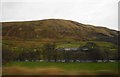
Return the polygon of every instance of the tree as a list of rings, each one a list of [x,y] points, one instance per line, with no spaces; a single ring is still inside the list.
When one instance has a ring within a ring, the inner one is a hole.
[[[3,45],[2,48],[2,60],[3,64],[6,64],[12,61],[16,58],[16,53],[11,50],[10,48]]]
[[[96,43],[92,42],[87,42],[84,46],[80,47],[80,50],[86,53],[86,56],[87,60],[93,60],[91,61],[95,62],[100,59],[100,49],[98,45]]]
[[[52,58],[54,56],[56,62],[56,56],[52,54],[55,52],[56,45],[53,43],[48,43],[44,45],[43,48],[44,54],[44,58],[48,60],[48,63]]]

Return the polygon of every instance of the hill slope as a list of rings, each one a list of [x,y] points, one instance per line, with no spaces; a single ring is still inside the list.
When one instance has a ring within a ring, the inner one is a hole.
[[[118,31],[113,30],[103,27],[97,27],[95,26],[82,24],[74,21],[69,20],[57,19],[48,19],[44,20],[34,21],[18,22],[3,22],[2,27],[2,31],[3,29],[2,33],[3,39],[7,39],[22,40],[40,40],[44,41],[48,40],[53,41],[62,41],[60,40],[64,41],[67,40],[72,41],[72,40],[76,41],[91,40],[96,40],[94,41],[98,40],[110,42],[117,43],[118,33]]]

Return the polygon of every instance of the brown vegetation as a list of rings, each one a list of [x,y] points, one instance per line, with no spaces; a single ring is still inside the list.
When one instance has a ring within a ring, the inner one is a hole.
[[[86,70],[83,71],[84,70],[79,71],[67,71],[63,69],[57,68],[32,68],[18,67],[4,67],[3,70],[3,75],[96,75],[96,73],[88,71],[84,71]]]
[[[4,67],[3,70],[3,75],[117,75],[117,73],[115,73],[112,71],[108,70],[104,70],[96,71],[96,72],[84,70],[76,71],[67,71],[63,69],[57,68],[30,68],[20,67],[16,66],[18,67]]]
[[[34,21],[18,22],[3,22],[2,24],[3,28],[2,26],[3,34],[2,32],[3,39],[8,39],[13,40],[11,39],[18,40],[22,40],[20,39],[27,40],[31,40],[48,41],[64,41],[62,40],[67,41],[65,40],[69,41],[74,40],[74,41],[87,40],[99,40],[106,41],[115,42],[118,36],[118,31],[113,30],[103,27],[97,27],[95,26],[82,24],[74,21],[69,20],[57,19],[45,19],[47,20]]]

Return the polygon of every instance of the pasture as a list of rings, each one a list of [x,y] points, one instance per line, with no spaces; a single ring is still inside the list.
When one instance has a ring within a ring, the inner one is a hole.
[[[24,73],[28,74],[97,74],[101,73],[112,74],[117,74],[118,70],[118,64],[117,62],[113,62],[105,63],[106,62],[96,63],[91,62],[87,63],[78,63],[80,62],[73,63],[69,63],[53,62],[12,62],[3,67],[3,74],[15,74],[15,73],[16,72],[16,73],[17,74],[26,74]],[[18,71],[20,72],[17,72],[16,71],[16,70]],[[14,70],[15,70],[14,72],[13,70]],[[26,72],[27,70],[27,73]],[[23,73],[20,73],[21,72]]]

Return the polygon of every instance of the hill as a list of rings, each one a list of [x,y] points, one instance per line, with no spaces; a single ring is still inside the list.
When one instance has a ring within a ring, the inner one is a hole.
[[[33,21],[17,22],[3,22],[2,25],[2,33],[3,39],[12,40],[31,40],[48,41],[86,41],[90,40],[95,41],[105,41],[115,43],[117,43],[118,35],[118,31],[109,29],[105,27],[96,26],[90,25],[79,23],[75,21],[60,19],[46,19],[44,20]]]
[[[6,63],[10,61],[23,61],[27,60],[32,61],[42,60],[50,62],[50,60],[54,60],[55,62],[58,60],[65,60],[65,62],[70,62],[70,58],[71,59],[75,62],[79,59],[81,63],[82,60],[91,60],[94,62],[96,62],[98,60],[117,60],[118,56],[117,57],[118,47],[117,43],[118,35],[119,37],[118,31],[113,30],[103,27],[99,27],[91,25],[88,25],[84,24],[69,20],[57,19],[47,19],[45,20],[34,21],[16,22],[3,22],[2,33],[3,38],[2,39],[2,47],[3,63]],[[84,47],[86,48],[87,46],[87,52],[83,52]],[[70,51],[66,53],[66,49]],[[73,50],[74,48],[76,49],[77,47],[77,50]]]

